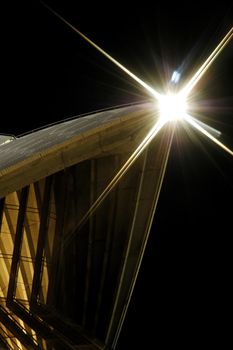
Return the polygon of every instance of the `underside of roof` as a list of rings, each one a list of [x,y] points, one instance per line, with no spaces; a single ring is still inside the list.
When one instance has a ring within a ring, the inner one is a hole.
[[[156,122],[152,102],[103,112],[63,122],[31,133],[0,146],[0,331],[0,349],[115,349],[136,280],[147,241],[165,170],[171,139],[171,130],[165,128],[161,132],[132,164],[125,175],[118,178],[116,175]],[[114,178],[117,179],[103,198],[101,196]]]

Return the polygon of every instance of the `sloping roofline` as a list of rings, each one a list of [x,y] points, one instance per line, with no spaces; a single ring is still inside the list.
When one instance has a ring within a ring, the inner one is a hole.
[[[91,157],[96,157],[119,152],[133,149],[135,144],[138,144],[137,140],[142,139],[156,120],[153,103],[149,102],[130,106],[113,109],[88,115],[87,116],[66,121],[45,128],[15,139],[11,143],[6,143],[0,146],[0,198],[12,192],[44,177]]]

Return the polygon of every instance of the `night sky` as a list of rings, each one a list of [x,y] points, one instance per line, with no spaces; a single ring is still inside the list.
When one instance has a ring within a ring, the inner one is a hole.
[[[232,157],[197,132],[179,127],[176,132],[149,242],[133,297],[119,341],[117,350],[127,349],[126,344],[143,349],[166,348],[168,344],[185,348],[218,345],[224,348],[224,343],[232,342],[230,331],[232,312],[232,279],[233,167]],[[23,8],[20,4],[15,8],[11,4],[2,6],[1,35],[1,133],[19,134],[62,119],[104,108],[128,103],[144,101],[151,98],[134,82],[58,19],[38,2],[34,1]],[[181,83],[187,79],[212,51],[233,24],[233,7],[223,3],[209,7],[192,3],[163,4],[142,2],[138,5],[128,2],[108,2],[108,6],[88,4],[81,6],[80,1],[48,1],[49,5],[138,76],[162,92],[173,71],[178,69],[182,74]],[[194,91],[193,98],[199,104],[199,110],[195,112],[204,121],[222,132],[221,140],[233,149],[233,43],[230,42]],[[126,3],[132,8],[125,11]]]

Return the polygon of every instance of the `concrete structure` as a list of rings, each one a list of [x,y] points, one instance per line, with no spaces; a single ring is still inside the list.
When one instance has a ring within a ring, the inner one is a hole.
[[[0,349],[77,349],[81,350],[114,349],[118,339],[140,266],[150,229],[163,177],[172,133],[165,127],[134,163],[97,209],[80,226],[80,221],[130,155],[140,143],[156,121],[153,103],[145,103],[136,105],[109,110],[62,122],[1,144],[0,149]]]

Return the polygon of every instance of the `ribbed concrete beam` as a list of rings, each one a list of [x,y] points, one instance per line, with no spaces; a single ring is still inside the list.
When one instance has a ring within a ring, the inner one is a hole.
[[[154,108],[152,103],[147,103],[139,105],[115,109],[72,120],[37,131],[17,139],[7,144],[0,146],[0,198],[14,191],[40,179],[87,159],[98,157],[111,154],[133,150],[146,134],[156,120],[154,113]]]

